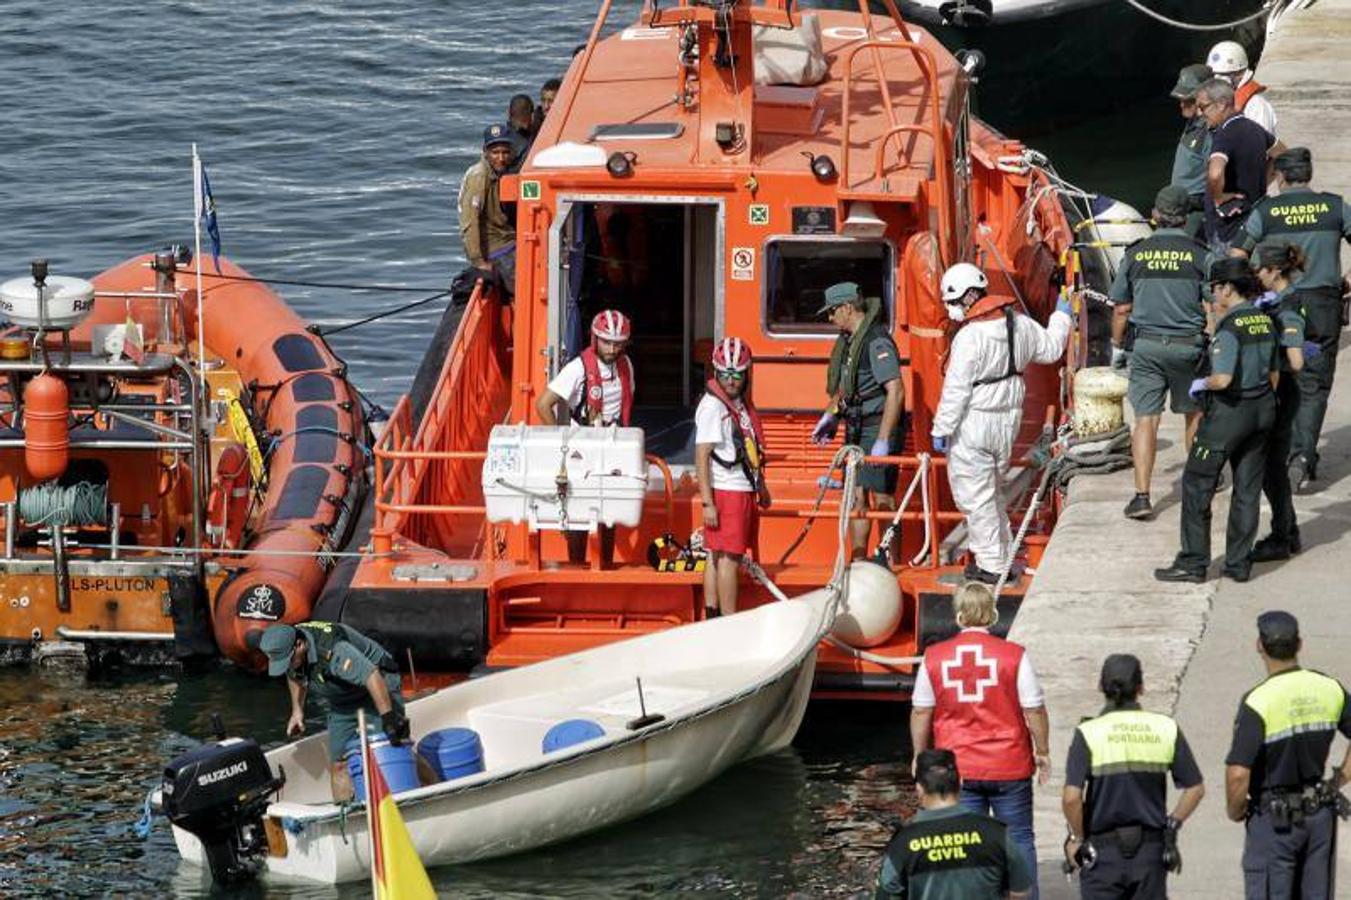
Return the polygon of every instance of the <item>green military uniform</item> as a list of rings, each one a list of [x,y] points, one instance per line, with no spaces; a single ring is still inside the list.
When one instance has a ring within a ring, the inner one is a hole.
[[[1241,248],[1250,251],[1263,238],[1276,237],[1300,246],[1308,260],[1304,274],[1294,285],[1306,312],[1306,340],[1318,346],[1307,351],[1304,368],[1294,376],[1302,398],[1293,426],[1292,452],[1312,478],[1316,473],[1318,459],[1317,444],[1322,430],[1335,371],[1339,336],[1342,326],[1340,248],[1343,240],[1351,241],[1351,208],[1339,194],[1314,191],[1305,184],[1285,187],[1279,195],[1262,199],[1245,222]]]
[[[1188,395],[1188,388],[1198,369],[1204,346],[1205,312],[1201,302],[1208,250],[1180,229],[1163,228],[1127,248],[1108,295],[1115,304],[1131,304],[1130,323],[1135,333],[1129,376],[1128,399],[1138,417],[1162,414],[1165,396],[1170,397],[1170,408],[1177,413],[1195,412],[1198,406]]]
[[[1332,809],[1316,800],[1312,791],[1321,780],[1336,730],[1351,738],[1351,703],[1343,686],[1330,676],[1296,667],[1273,674],[1245,695],[1239,707],[1226,765],[1250,769],[1249,805],[1243,862],[1247,898],[1292,897],[1328,897],[1336,825]]]
[[[1292,488],[1287,467],[1291,456],[1293,426],[1300,406],[1300,390],[1285,350],[1302,347],[1305,341],[1305,319],[1299,294],[1291,287],[1275,296],[1266,307],[1276,324],[1278,331],[1280,377],[1276,391],[1276,417],[1268,439],[1265,470],[1263,480],[1263,491],[1272,510],[1272,528],[1271,539],[1277,546],[1273,548],[1286,552],[1299,547],[1299,531],[1293,503]]]
[[[1024,892],[1031,888],[1034,878],[1004,824],[990,817],[969,812],[959,805],[921,811],[895,833],[885,852],[875,891],[875,900],[996,900],[1011,892]]]
[[[1066,785],[1085,790],[1085,836],[1097,852],[1097,864],[1081,873],[1082,896],[1087,900],[1125,896],[1166,897],[1166,867],[1163,856],[1166,813],[1167,777],[1170,773],[1176,786],[1185,789],[1201,784],[1202,776],[1187,742],[1174,720],[1165,715],[1144,711],[1134,702],[1105,709],[1099,716],[1082,722],[1074,732],[1066,764]]]
[[[867,298],[864,318],[856,333],[840,335],[832,352],[827,389],[837,400],[845,426],[845,441],[869,451],[879,436],[886,399],[885,384],[901,377],[899,352],[886,324],[884,311],[878,298]],[[858,471],[857,486],[865,490],[890,494],[896,490],[898,471],[895,465],[864,465]],[[903,436],[901,415],[888,437],[893,453],[900,453]],[[847,287],[858,289],[847,282]]]
[[[1231,466],[1233,488],[1227,529],[1224,574],[1246,581],[1251,566],[1250,553],[1258,527],[1261,489],[1265,467],[1266,441],[1275,419],[1275,403],[1269,375],[1276,370],[1277,338],[1271,317],[1246,301],[1232,308],[1217,326],[1210,350],[1211,374],[1231,374],[1233,379],[1226,390],[1208,392],[1204,415],[1184,469],[1182,484],[1181,548],[1173,567],[1203,576],[1210,562],[1211,503],[1225,462]]]
[[[386,683],[394,709],[402,713],[404,706],[397,664],[392,655],[379,644],[349,626],[338,623],[312,621],[293,626],[306,641],[306,662],[299,670],[289,670],[287,676],[308,684],[309,692],[327,703],[330,759],[336,762],[344,757],[348,743],[357,736],[357,711],[364,708],[368,721],[378,723],[380,718],[365,682],[378,669]]]
[[[1183,188],[1192,200],[1184,232],[1194,237],[1201,235],[1204,224],[1204,200],[1206,193],[1206,179],[1211,147],[1211,134],[1208,122],[1203,115],[1197,114],[1186,122],[1176,149],[1170,184]]]

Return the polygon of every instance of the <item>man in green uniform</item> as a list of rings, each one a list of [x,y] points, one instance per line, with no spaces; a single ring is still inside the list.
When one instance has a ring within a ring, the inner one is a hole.
[[[1280,347],[1280,375],[1276,390],[1276,417],[1268,442],[1263,491],[1271,508],[1271,533],[1255,544],[1251,555],[1253,562],[1285,560],[1302,549],[1289,476],[1293,425],[1299,409],[1300,393],[1296,378],[1304,364],[1305,320],[1302,302],[1293,285],[1305,264],[1302,251],[1285,240],[1269,239],[1257,245],[1252,252],[1252,266],[1266,291],[1255,304],[1272,316],[1278,330]]]
[[[1208,249],[1183,231],[1191,200],[1184,188],[1171,184],[1158,192],[1152,213],[1159,230],[1127,248],[1108,295],[1115,306],[1112,323],[1112,362],[1118,368],[1126,366],[1128,330],[1134,331],[1133,351],[1130,356],[1128,398],[1136,415],[1132,441],[1135,493],[1123,512],[1129,518],[1146,520],[1153,517],[1150,490],[1159,426],[1166,396],[1170,399],[1172,411],[1186,416],[1185,440],[1189,449],[1201,416],[1198,404],[1187,394],[1203,352],[1206,313],[1201,300]]]
[[[932,749],[919,753],[915,762],[915,780],[921,811],[897,830],[885,851],[874,895],[875,900],[1003,900],[1028,898],[1034,876],[1003,823],[987,816],[967,811],[959,802],[960,780],[955,756],[950,750]]]
[[[1274,898],[1331,898],[1332,868],[1335,864],[1335,812],[1338,791],[1351,777],[1351,748],[1328,783],[1322,780],[1335,732],[1351,738],[1351,699],[1337,679],[1300,667],[1297,654],[1302,645],[1296,617],[1284,611],[1268,611],[1259,616],[1257,649],[1268,677],[1243,697],[1236,717],[1231,748],[1226,759],[1226,803],[1229,819],[1245,823],[1246,838],[1242,862],[1246,896],[1251,900]]]
[[[1140,660],[1130,654],[1113,654],[1104,661],[1099,686],[1109,702],[1100,714],[1077,726],[1069,750],[1062,804],[1070,832],[1064,850],[1071,867],[1081,868],[1081,896],[1087,900],[1112,900],[1123,897],[1166,897],[1166,873],[1182,869],[1176,834],[1204,796],[1203,778],[1187,742],[1176,722],[1167,715],[1143,711],[1137,701],[1143,687]],[[1168,774],[1182,791],[1171,814],[1165,814]]]
[[[378,717],[391,744],[397,746],[410,739],[410,723],[405,715],[398,669],[393,657],[379,644],[347,625],[313,620],[295,625],[274,624],[263,632],[257,646],[269,659],[268,674],[273,677],[285,675],[291,699],[291,713],[287,725],[288,737],[304,733],[304,703],[310,690],[326,702],[329,752],[333,795],[336,802],[352,798],[354,790],[344,762],[349,743],[357,736],[357,710],[364,709],[369,720]]]
[[[1186,191],[1189,197],[1189,206],[1184,228],[1188,235],[1199,238],[1203,234],[1204,220],[1204,203],[1206,192],[1206,176],[1211,146],[1210,125],[1198,109],[1196,96],[1199,87],[1214,76],[1211,70],[1206,64],[1194,64],[1182,68],[1170,96],[1179,101],[1180,112],[1186,122],[1176,149],[1170,184]]]
[[[833,400],[813,430],[812,441],[822,445],[833,441],[841,418],[845,422],[845,443],[863,447],[869,456],[887,456],[900,451],[903,442],[902,427],[903,392],[899,352],[887,326],[886,311],[879,298],[863,298],[859,286],[851,281],[833,285],[825,291],[825,303],[819,312],[842,332],[832,350],[827,378],[827,392]],[[859,493],[856,503],[859,507],[894,510],[897,469],[896,465],[864,465],[856,476]],[[863,557],[872,522],[862,518],[850,523],[854,557]]]
[[[1274,387],[1277,379],[1277,334],[1271,318],[1251,303],[1259,288],[1246,260],[1228,257],[1213,262],[1209,276],[1219,319],[1209,352],[1210,375],[1195,379],[1190,392],[1195,396],[1205,393],[1203,418],[1186,463],[1182,479],[1181,548],[1171,566],[1154,571],[1160,581],[1203,583],[1210,560],[1211,505],[1224,463],[1230,464],[1233,486],[1227,530],[1223,574],[1237,581],[1248,581],[1252,564],[1250,556],[1259,521],[1261,489],[1265,466],[1266,441],[1275,419]]]
[[[1292,148],[1274,159],[1278,194],[1259,201],[1246,221],[1235,249],[1249,254],[1258,241],[1270,236],[1288,240],[1301,248],[1306,259],[1306,269],[1294,286],[1307,313],[1305,367],[1295,375],[1302,397],[1293,428],[1293,458],[1290,463],[1290,478],[1297,491],[1317,476],[1319,456],[1317,450],[1335,372],[1339,336],[1343,325],[1343,293],[1345,289],[1340,261],[1341,242],[1351,240],[1351,208],[1338,193],[1315,191],[1309,185],[1314,170],[1308,148]]]

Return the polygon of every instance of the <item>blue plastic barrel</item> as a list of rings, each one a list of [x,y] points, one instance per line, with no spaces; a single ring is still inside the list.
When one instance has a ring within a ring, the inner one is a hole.
[[[597,722],[587,719],[570,719],[559,723],[550,728],[543,739],[542,748],[544,753],[548,753],[603,736],[606,732]]]
[[[484,768],[482,744],[477,732],[470,728],[450,727],[429,733],[417,744],[417,752],[432,768],[441,780],[450,780],[481,772]]]
[[[407,744],[397,747],[390,745],[387,736],[371,734],[368,738],[378,765],[391,792],[395,794],[420,787],[415,758],[411,747]],[[364,802],[366,798],[362,757],[359,738],[355,738],[347,744],[347,768],[354,786],[356,800]]]

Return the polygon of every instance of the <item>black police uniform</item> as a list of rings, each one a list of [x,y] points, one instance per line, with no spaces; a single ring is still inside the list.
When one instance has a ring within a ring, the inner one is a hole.
[[[885,852],[874,895],[875,900],[900,900],[904,898],[923,898],[927,900],[980,900],[1002,898],[1009,892],[1027,892],[1034,882],[1034,875],[1002,822],[955,806],[921,811],[897,830]]]
[[[1143,711],[1135,702],[1105,709],[1098,717],[1084,721],[1075,729],[1066,764],[1066,785],[1085,789],[1085,831],[1098,856],[1095,865],[1080,871],[1082,897],[1086,900],[1106,900],[1126,897],[1153,898],[1166,896],[1166,867],[1164,859],[1166,780],[1169,773],[1178,789],[1190,788],[1202,783],[1202,776],[1187,742],[1176,722],[1166,715]]]
[[[1291,455],[1293,427],[1300,405],[1301,395],[1295,374],[1291,369],[1286,349],[1301,348],[1305,340],[1305,322],[1303,305],[1297,292],[1287,287],[1267,308],[1278,330],[1280,376],[1276,390],[1276,417],[1268,439],[1263,490],[1272,511],[1272,533],[1263,543],[1271,542],[1268,548],[1278,557],[1300,549],[1300,539],[1287,464]]]
[[[1335,730],[1351,738],[1351,700],[1342,684],[1321,673],[1296,667],[1270,676],[1244,696],[1238,711],[1226,764],[1250,769],[1249,804],[1243,862],[1246,896],[1252,900],[1291,897],[1329,897],[1336,822],[1331,807],[1319,802],[1313,790],[1323,777]]]
[[[1209,354],[1212,374],[1232,374],[1232,380],[1227,390],[1206,392],[1205,411],[1182,477],[1181,549],[1173,566],[1203,577],[1210,561],[1211,505],[1224,464],[1230,463],[1233,485],[1226,537],[1225,574],[1246,580],[1251,566],[1250,553],[1258,527],[1267,438],[1275,420],[1275,402],[1269,375],[1276,370],[1277,340],[1272,318],[1246,301],[1231,309],[1216,327]]]
[[[1278,237],[1300,246],[1306,257],[1306,269],[1294,287],[1307,315],[1306,340],[1318,345],[1320,352],[1307,355],[1304,368],[1294,376],[1301,394],[1300,408],[1294,422],[1292,452],[1310,477],[1315,477],[1318,462],[1317,443],[1322,430],[1335,371],[1339,334],[1344,324],[1342,318],[1340,251],[1342,240],[1351,241],[1351,208],[1339,194],[1315,191],[1301,184],[1283,189],[1279,196],[1265,198],[1256,206],[1246,222],[1241,246],[1249,251],[1263,238]]]

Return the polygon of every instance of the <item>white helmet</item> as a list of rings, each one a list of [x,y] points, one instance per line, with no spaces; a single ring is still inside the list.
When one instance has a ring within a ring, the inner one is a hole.
[[[1207,56],[1206,63],[1217,76],[1230,75],[1246,71],[1249,67],[1248,55],[1242,45],[1234,41],[1223,41],[1214,45],[1210,50]]]
[[[988,289],[988,279],[981,269],[970,263],[962,262],[954,265],[945,272],[941,280],[941,294],[944,304],[961,300],[968,291],[974,288],[983,291]]]

